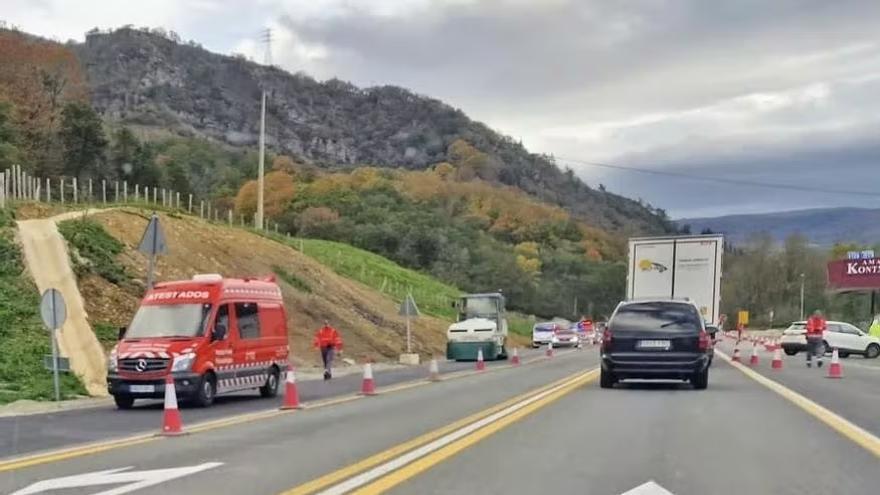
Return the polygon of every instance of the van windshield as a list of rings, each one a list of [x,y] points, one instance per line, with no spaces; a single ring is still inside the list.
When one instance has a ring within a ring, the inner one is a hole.
[[[135,315],[131,324],[125,334],[125,338],[172,337],[196,337],[204,334],[207,318],[211,310],[212,304],[164,304],[162,305],[145,305],[140,307]]]

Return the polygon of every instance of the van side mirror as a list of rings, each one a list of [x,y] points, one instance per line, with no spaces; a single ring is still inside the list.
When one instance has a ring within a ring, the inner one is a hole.
[[[117,340],[121,341],[124,337],[127,330],[127,327],[123,326],[124,327],[120,327],[118,330]]]
[[[220,324],[214,326],[214,330],[212,334],[212,341],[220,341],[225,339],[227,331],[227,326]]]

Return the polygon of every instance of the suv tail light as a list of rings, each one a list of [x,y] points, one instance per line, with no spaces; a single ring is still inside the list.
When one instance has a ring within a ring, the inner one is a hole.
[[[612,331],[610,327],[606,327],[604,331],[602,332],[601,351],[605,352],[610,350],[613,339]]]
[[[711,339],[709,335],[705,330],[701,329],[699,334],[698,341],[698,346],[700,351],[706,351],[710,348],[711,344]]]

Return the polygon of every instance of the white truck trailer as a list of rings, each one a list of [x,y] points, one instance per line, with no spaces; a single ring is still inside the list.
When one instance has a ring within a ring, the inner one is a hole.
[[[687,298],[696,303],[706,322],[713,324],[719,322],[722,269],[723,235],[697,235],[630,238],[629,245],[627,288],[627,299],[664,298]]]

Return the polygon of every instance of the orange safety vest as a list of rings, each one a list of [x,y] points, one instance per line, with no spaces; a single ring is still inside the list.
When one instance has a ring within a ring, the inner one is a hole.
[[[343,345],[342,339],[336,329],[330,326],[324,326],[316,332],[313,342],[315,348],[335,347],[337,350],[341,350]]]
[[[811,316],[808,320],[806,326],[807,337],[821,337],[823,333],[827,328],[826,320],[822,317],[818,316]]]

